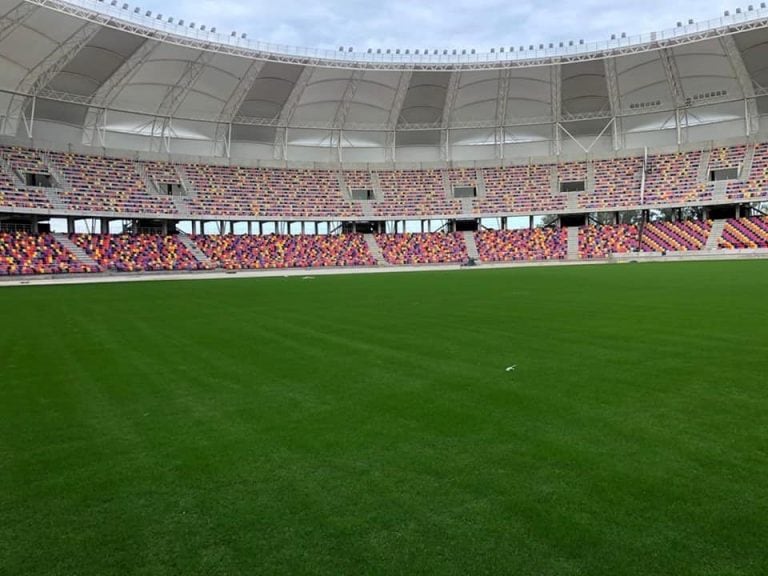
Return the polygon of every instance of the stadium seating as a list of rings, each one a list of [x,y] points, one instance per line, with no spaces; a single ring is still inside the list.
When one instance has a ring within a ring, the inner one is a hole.
[[[702,157],[702,151],[649,156],[644,199],[645,204],[652,206],[670,204],[691,203],[712,200],[712,192],[706,183],[698,181],[698,172]]]
[[[750,173],[745,182],[729,182],[727,190],[727,196],[729,200],[746,200],[748,201],[768,197],[768,144],[764,143],[756,145]]]
[[[59,193],[60,198],[70,208],[77,211],[143,214],[173,214],[177,212],[171,199],[163,196],[156,196],[149,193],[131,161],[113,158],[62,153],[49,153],[50,160],[61,172],[71,188]]]
[[[344,197],[340,176],[349,188],[379,189],[377,199],[369,206],[376,218],[400,218],[453,217],[471,209],[472,214],[508,215],[564,211],[569,208],[569,194],[560,193],[554,181],[589,180],[589,189],[577,194],[577,208],[585,210],[639,207],[643,158],[637,157],[591,161],[559,164],[528,164],[489,168],[465,168],[406,170],[382,170],[375,173],[380,186],[374,186],[374,178],[369,170],[348,170],[341,175],[335,170],[307,169],[255,168],[206,164],[175,164],[56,152],[44,153],[20,147],[3,147],[0,151],[6,165],[15,170],[51,173],[63,177],[63,189],[55,193],[67,209],[85,214],[178,215],[180,210],[172,198],[147,189],[141,171],[158,184],[186,185],[188,194],[183,204],[192,216],[233,218],[258,215],[272,219],[339,220],[363,217],[362,204]],[[698,177],[708,169],[740,167],[745,161],[747,148],[742,145],[711,150],[707,167],[702,151],[649,155],[644,200],[646,206],[693,204],[713,201],[714,184]],[[756,145],[751,169],[746,179],[729,181],[726,190],[728,201],[749,200],[768,197],[768,144]],[[9,173],[0,172],[0,207],[53,209],[45,190],[19,185]],[[452,197],[451,186],[477,186],[482,179],[486,194],[465,203]]]
[[[642,158],[632,157],[634,158],[619,158],[612,160],[601,160],[593,162],[594,176],[594,188],[579,195],[579,208],[588,209],[595,209],[636,206],[640,205],[641,176],[643,163]]]
[[[205,268],[204,264],[200,263],[183,243],[175,236],[165,236],[153,234],[127,235],[115,235],[107,234],[99,235],[75,234],[70,238],[99,264],[105,268],[123,272],[148,271],[196,270]]]
[[[488,214],[523,213],[564,210],[566,206],[566,197],[562,194],[553,194],[551,184],[551,165],[535,165],[531,164],[510,166],[501,168],[489,168],[482,170],[485,183],[486,195],[475,202],[478,213]]]
[[[401,234],[378,234],[374,236],[384,258],[389,263],[395,265],[420,264],[455,263],[465,262],[468,258],[466,246],[461,233],[405,233]]]
[[[676,222],[652,222],[643,226],[641,252],[667,252],[700,250],[704,248],[712,228],[712,222],[691,220]],[[582,259],[606,258],[613,253],[624,253],[637,251],[640,238],[640,229],[638,225],[630,224],[590,226],[581,227],[579,233],[579,254]]]
[[[638,242],[638,228],[634,225],[588,225],[579,229],[579,258],[584,259],[594,259],[605,258],[614,253],[625,253],[637,250]]]
[[[203,253],[220,266],[226,269],[251,269],[327,267],[332,266],[373,266],[375,262],[362,235],[353,234],[324,236],[306,235],[293,236],[281,235],[250,236],[246,235],[195,236],[194,240]]]
[[[188,199],[193,214],[228,216],[261,216],[278,218],[339,219],[363,216],[360,207],[345,198],[341,191],[337,172],[325,170],[302,170],[264,169],[195,164],[182,167],[195,193]]]
[[[20,172],[27,172],[41,174],[50,174],[50,170],[43,158],[40,152],[36,150],[15,146],[0,148],[0,152],[12,168]]]
[[[459,215],[461,211],[461,202],[455,199],[447,197],[441,170],[402,170],[377,172],[381,188],[382,198],[374,205],[374,214],[378,217],[423,217],[431,215]]]
[[[68,250],[59,243],[52,234],[46,234],[34,235],[21,232],[8,233],[0,232],[0,275],[25,275],[99,272],[98,268],[82,263]]]
[[[474,234],[480,260],[485,262],[555,260],[562,260],[567,257],[568,245],[567,229],[545,228],[489,231],[479,231]]]
[[[743,249],[768,248],[768,217],[756,217],[752,218],[731,219],[726,222],[722,235],[718,242],[718,247],[724,249]]]
[[[647,224],[644,228],[642,249],[647,252],[661,252],[701,250],[705,246],[712,227],[712,221],[689,220],[677,222],[655,222]]]

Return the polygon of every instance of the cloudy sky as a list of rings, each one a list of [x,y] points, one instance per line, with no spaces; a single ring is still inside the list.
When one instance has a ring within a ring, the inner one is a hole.
[[[251,39],[314,48],[336,49],[339,45],[352,46],[357,50],[372,48],[409,48],[414,49],[473,48],[483,53],[494,47],[566,40],[600,41],[608,39],[612,33],[634,34],[672,28],[677,21],[692,18],[698,21],[719,17],[726,8],[732,10],[737,6],[719,2],[652,0],[630,2],[599,0],[572,0],[566,3],[543,3],[530,0],[390,0],[383,2],[367,0],[174,0],[140,0],[137,5],[166,15],[216,27],[221,31],[247,32]]]

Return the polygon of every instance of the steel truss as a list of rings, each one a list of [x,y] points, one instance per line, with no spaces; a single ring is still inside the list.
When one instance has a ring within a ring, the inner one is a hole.
[[[247,47],[231,45],[169,32],[135,23],[59,0],[24,0],[29,3],[110,28],[124,31],[151,39],[157,39],[180,46],[236,56],[276,62],[335,68],[374,70],[413,70],[436,71],[471,70],[491,70],[507,68],[517,68],[588,61],[607,57],[641,53],[678,46],[740,32],[768,27],[768,18],[760,17],[740,22],[736,21],[671,37],[661,38],[652,34],[648,41],[599,49],[592,52],[578,52],[574,47],[574,53],[538,56],[516,60],[463,62],[382,62],[359,60],[344,60],[312,56],[303,56],[264,51]]]

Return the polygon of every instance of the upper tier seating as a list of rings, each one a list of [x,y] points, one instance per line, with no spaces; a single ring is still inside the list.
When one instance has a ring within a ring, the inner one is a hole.
[[[478,179],[477,170],[473,168],[455,168],[446,170],[451,187],[477,187]]]
[[[475,201],[476,213],[493,214],[516,213],[526,213],[538,211],[551,211],[564,210],[566,206],[566,194],[552,193],[551,186],[551,173],[552,167],[548,165],[532,165],[517,165],[500,168],[488,168],[483,170],[486,192],[486,196]]]
[[[594,176],[594,190],[580,194],[578,204],[579,208],[588,209],[596,209],[614,207],[626,207],[640,205],[641,176],[643,163],[642,158],[618,158],[614,160],[600,160],[593,162]]]
[[[461,202],[447,197],[441,170],[400,170],[378,172],[382,195],[381,201],[376,203],[374,207],[374,214],[378,217],[421,217],[429,215],[450,215],[461,214]]]
[[[644,201],[647,205],[660,205],[676,203],[692,203],[712,200],[712,192],[708,188],[706,183],[698,181],[698,171],[702,158],[702,151],[649,156]]]
[[[0,153],[4,156],[12,168],[20,172],[27,172],[41,174],[50,174],[50,170],[48,166],[45,162],[41,153],[36,150],[15,146],[0,148]]]
[[[50,234],[34,235],[22,232],[6,233],[0,231],[0,275],[24,275],[99,272],[99,269],[80,262],[75,255],[65,248]]]
[[[729,200],[753,200],[761,198],[766,198],[768,195],[768,142],[756,145],[752,164],[750,172],[745,182],[733,182],[729,183],[727,191],[727,196]]]
[[[196,194],[190,197],[189,203],[194,214],[207,214],[225,216],[255,216],[315,219],[362,217],[361,208],[344,197],[341,191],[337,172],[327,170],[295,170],[246,168],[227,166],[194,164],[182,166],[187,178]]]
[[[756,217],[752,218],[730,219],[726,223],[721,237],[718,242],[718,247],[726,249],[743,249],[768,248],[768,217]]]
[[[203,269],[204,265],[198,262],[186,246],[175,236],[166,236],[154,234],[126,235],[105,234],[101,235],[77,234],[70,238],[99,264],[105,268],[123,272],[146,271],[194,270]]]
[[[156,196],[149,193],[131,161],[106,157],[88,156],[66,153],[50,153],[50,160],[61,172],[72,189],[59,192],[60,199],[72,209],[85,212],[89,211],[140,214],[175,214],[176,210],[171,199],[161,196]]]
[[[467,250],[461,233],[439,233],[432,233],[375,234],[375,239],[381,249],[382,255],[387,262],[394,265],[452,263],[458,263],[465,262],[468,258]]]
[[[85,214],[173,215],[230,218],[259,216],[270,219],[339,220],[363,217],[362,203],[345,198],[336,170],[252,168],[209,164],[173,164],[155,161],[137,163],[131,160],[57,152],[44,153],[18,147],[0,148],[5,164],[16,170],[55,174],[64,190],[53,192],[69,210]],[[456,217],[469,209],[473,215],[509,215],[565,211],[569,209],[595,210],[640,206],[642,157],[583,162],[514,165],[492,168],[464,168],[378,171],[350,170],[342,176],[349,188],[379,189],[377,199],[367,207],[376,218]],[[650,155],[643,205],[650,206],[693,204],[713,201],[714,184],[698,177],[707,172],[703,152]],[[728,181],[726,191],[729,201],[768,198],[768,143],[755,146],[754,159],[747,180]],[[0,206],[52,210],[52,205],[46,190],[24,186],[0,169]],[[745,161],[746,146],[735,146],[711,150],[708,164],[710,168],[740,167]],[[150,179],[161,185],[184,185],[189,195],[181,202],[147,188],[140,172],[145,172]],[[451,197],[452,186],[477,186],[480,181],[485,184],[485,196],[462,201]],[[591,189],[578,193],[560,193],[556,182],[585,179]]]
[[[475,233],[475,239],[481,262],[516,261],[559,260],[567,258],[568,238],[567,229],[547,228],[488,231],[479,231]]]
[[[250,269],[324,267],[335,266],[368,266],[376,265],[364,237],[357,234],[343,234],[326,236],[304,235],[295,236],[281,235],[251,236],[243,235],[195,236],[194,240],[203,253],[222,267],[228,269]]]

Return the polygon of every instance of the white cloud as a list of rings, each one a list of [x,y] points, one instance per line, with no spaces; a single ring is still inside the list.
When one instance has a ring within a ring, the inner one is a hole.
[[[222,31],[248,32],[250,39],[315,48],[335,49],[341,45],[362,48],[474,48],[483,53],[492,47],[525,45],[583,39],[590,41],[607,40],[611,34],[625,32],[630,35],[672,28],[677,21],[700,20],[717,17],[730,6],[722,3],[704,3],[691,0],[666,1],[648,0],[632,4],[603,0],[581,0],[543,5],[529,0],[514,2],[507,0],[390,0],[386,3],[367,0],[333,0],[322,2],[308,2],[304,0],[181,0],[171,3],[161,0],[144,0],[141,7],[215,27]]]

